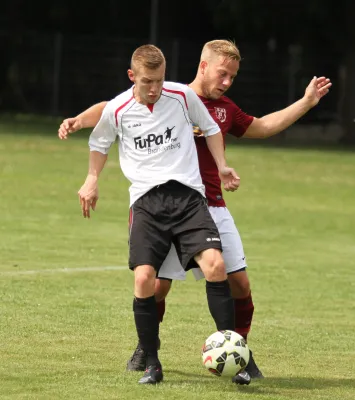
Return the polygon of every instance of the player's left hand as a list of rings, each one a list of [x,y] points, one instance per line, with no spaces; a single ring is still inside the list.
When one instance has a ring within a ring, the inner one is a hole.
[[[225,168],[220,169],[219,174],[220,179],[223,184],[226,191],[233,191],[237,190],[240,184],[240,178],[237,174],[233,168],[227,167],[223,167]]]
[[[82,210],[82,214],[84,218],[90,218],[90,209],[95,210],[97,202],[99,198],[98,190],[97,179],[90,176],[88,176],[85,182],[82,186],[78,192],[79,200]]]
[[[309,84],[305,91],[305,93],[304,97],[309,103],[311,107],[313,107],[319,103],[320,99],[328,93],[330,88],[332,84],[329,78],[323,77],[314,77]]]

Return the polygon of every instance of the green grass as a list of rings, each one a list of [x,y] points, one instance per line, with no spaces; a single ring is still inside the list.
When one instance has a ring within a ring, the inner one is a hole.
[[[228,159],[241,176],[242,182],[239,192],[225,195],[241,234],[247,256],[255,306],[253,327],[249,342],[266,379],[238,389],[230,383],[208,374],[201,365],[200,348],[205,338],[215,330],[207,309],[203,282],[195,282],[191,277],[184,283],[176,282],[168,299],[166,316],[161,328],[162,349],[160,354],[165,370],[165,381],[157,387],[142,387],[137,384],[140,373],[125,373],[125,365],[136,343],[132,309],[133,275],[128,269],[112,271],[73,271],[77,268],[127,265],[127,249],[128,183],[122,178],[114,148],[101,179],[99,206],[90,221],[81,217],[77,193],[85,177],[87,168],[87,132],[62,142],[56,138],[57,121],[21,118],[14,123],[8,118],[0,120],[0,172],[1,176],[0,273],[1,312],[0,335],[0,399],[253,399],[273,400],[336,399],[353,400],[355,389],[355,153],[334,149],[315,149],[279,148],[255,143],[230,146],[227,151]]]

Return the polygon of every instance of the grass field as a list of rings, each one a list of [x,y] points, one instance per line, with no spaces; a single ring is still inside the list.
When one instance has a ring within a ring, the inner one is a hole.
[[[247,256],[255,306],[254,322],[249,342],[259,365],[267,379],[252,382],[249,387],[239,387],[208,374],[201,365],[200,349],[205,338],[215,330],[207,309],[203,282],[196,283],[191,277],[184,283],[175,283],[167,303],[167,311],[161,329],[162,348],[160,355],[165,371],[165,381],[157,387],[141,387],[137,383],[141,373],[125,373],[125,365],[136,343],[132,309],[133,274],[127,269],[104,270],[97,267],[127,265],[127,233],[128,183],[122,178],[114,148],[101,179],[99,205],[91,220],[82,219],[76,193],[87,174],[87,131],[62,143],[56,138],[57,124],[49,120],[37,121],[23,119],[14,123],[0,119],[0,172],[1,176],[0,271],[1,312],[0,335],[0,399],[222,399],[303,400],[308,399],[353,400],[355,395],[355,155],[352,151],[266,147],[259,144],[230,146],[227,152],[230,162],[241,176],[242,184],[239,192],[225,195],[241,234]]]

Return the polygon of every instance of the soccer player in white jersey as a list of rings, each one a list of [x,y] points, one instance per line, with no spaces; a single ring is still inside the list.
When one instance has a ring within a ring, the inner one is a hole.
[[[239,178],[233,169],[226,165],[222,135],[218,126],[194,91],[184,84],[164,82],[165,70],[165,58],[161,51],[153,45],[146,45],[138,48],[133,54],[128,75],[134,86],[108,103],[89,140],[90,152],[88,175],[79,193],[83,216],[90,217],[90,209],[95,207],[98,197],[98,178],[105,164],[110,147],[118,137],[120,166],[125,176],[130,182],[130,220],[129,265],[135,275],[133,310],[139,342],[146,355],[146,370],[139,383],[159,383],[163,378],[162,366],[158,358],[158,343],[159,323],[155,298],[155,277],[174,242],[182,266],[185,270],[199,266],[206,277],[208,307],[219,331],[234,328],[233,302],[221,252],[221,245],[218,230],[209,212],[199,169],[197,153],[192,132],[192,120],[198,124],[206,138],[210,150],[218,167],[220,177],[226,190],[235,191],[239,185]]]
[[[190,86],[199,96],[221,129],[223,136],[231,134],[237,137],[254,138],[264,138],[274,135],[288,127],[317,104],[322,97],[327,94],[331,85],[330,80],[323,77],[312,79],[306,90],[303,98],[285,109],[260,118],[256,118],[244,113],[229,99],[223,95],[231,85],[239,69],[240,55],[239,51],[235,44],[227,40],[215,40],[205,44],[201,55],[201,59],[196,77]],[[218,171],[203,137],[199,136],[201,133],[196,126],[196,143],[203,182],[206,188],[206,195],[210,211],[220,233],[224,251],[223,255],[234,300],[235,330],[246,338],[250,329],[254,308],[248,276],[246,270],[246,262],[241,239],[232,217],[229,213],[222,196]],[[156,284],[156,295],[159,317],[161,322],[165,311],[165,297],[170,289],[172,279],[185,279],[185,273],[179,263],[173,246],[160,270]],[[88,109],[78,116],[64,121],[61,125],[58,134],[61,139],[67,138],[69,133],[74,132],[84,127],[95,127],[107,102],[102,102]],[[128,370],[142,370],[145,365],[145,355],[139,344],[127,366]],[[258,378],[262,375],[251,354],[250,360],[246,370],[252,378]],[[248,374],[239,374],[236,378],[236,383],[249,383]],[[199,276],[198,271],[194,269],[195,276]]]

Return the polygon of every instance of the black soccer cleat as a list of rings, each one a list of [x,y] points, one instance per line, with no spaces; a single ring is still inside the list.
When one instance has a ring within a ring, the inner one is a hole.
[[[251,378],[249,374],[244,370],[236,375],[232,378],[232,382],[238,385],[249,385],[251,381]]]
[[[263,379],[264,377],[262,373],[256,364],[251,351],[249,349],[250,354],[249,361],[245,369],[245,371],[249,374],[252,379]]]
[[[162,381],[163,379],[163,375],[162,368],[160,364],[156,365],[151,365],[146,368],[145,373],[138,383],[143,384],[156,384]]]
[[[145,371],[146,365],[146,353],[141,347],[139,342],[132,356],[127,363],[127,367],[126,370],[129,371]]]
[[[145,371],[146,367],[146,353],[141,347],[139,342],[133,354],[127,363],[126,371]],[[159,337],[157,342],[158,346],[158,351],[160,348],[160,341]]]

